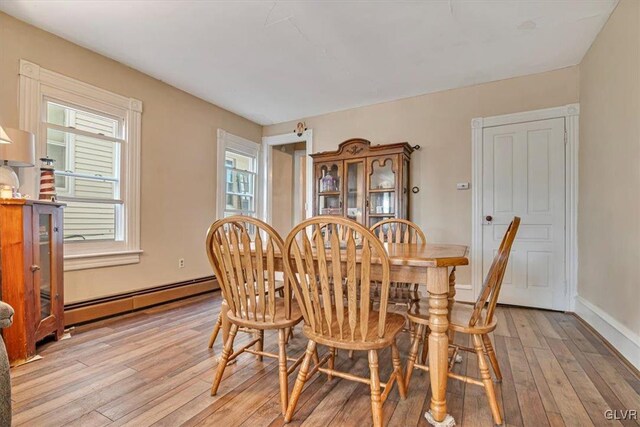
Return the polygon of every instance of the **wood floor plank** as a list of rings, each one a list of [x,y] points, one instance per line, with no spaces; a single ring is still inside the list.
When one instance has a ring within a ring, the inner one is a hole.
[[[82,416],[71,422],[66,424],[67,427],[102,427],[107,425],[113,422],[108,418],[96,411],[92,411]],[[52,426],[59,425],[55,423],[51,423]],[[46,426],[48,424],[43,424],[42,427]]]
[[[562,339],[562,336],[558,333],[549,320],[545,315],[544,311],[538,310],[526,310],[529,318],[532,322],[542,334],[545,338]]]
[[[621,411],[625,409],[625,407],[610,387],[608,383],[604,380],[599,372],[593,367],[584,354],[577,348],[573,342],[569,341],[564,341],[565,345],[575,358],[599,392],[611,408],[615,410]],[[632,420],[621,420],[621,423],[626,426],[634,426],[638,424]]]
[[[588,354],[587,357],[591,363],[598,371],[620,400],[625,407],[625,409],[631,409],[640,408],[640,397],[619,372],[615,369],[607,358],[599,354]]]
[[[515,338],[505,338],[505,342],[507,350],[511,370],[524,426],[545,426],[549,425],[548,419],[533,375],[529,366],[521,341]]]
[[[503,336],[507,336],[511,337],[512,336],[509,330],[505,313],[505,308],[500,307],[495,311],[495,316],[497,320],[497,324],[496,328],[494,332],[495,335]]]
[[[568,336],[576,345],[581,351],[589,353],[599,353],[596,349],[591,343],[574,324],[569,316],[564,315],[563,317],[559,317],[561,314],[559,313],[554,313],[559,318],[558,323],[563,329]]]
[[[608,421],[604,419],[605,412],[612,409],[595,386],[585,371],[561,340],[550,339],[548,341],[556,359],[562,368],[590,417],[594,425],[604,425],[621,426],[620,422],[616,420]]]
[[[304,420],[301,425],[305,427],[323,427],[329,424],[346,403],[358,387],[359,383],[341,380],[337,382],[334,388]],[[368,375],[368,362],[361,357],[350,372],[354,374],[363,376]],[[294,418],[298,418],[294,413]],[[361,421],[366,422],[366,420]]]
[[[237,362],[227,368],[217,396],[210,396],[209,388],[222,346],[220,338],[211,350],[207,348],[208,338],[220,309],[220,295],[216,293],[148,309],[73,329],[71,339],[46,343],[37,348],[43,359],[12,369],[15,425],[62,426],[146,425],[165,426],[221,425],[225,427],[265,425],[282,427],[284,423],[280,411],[276,361],[267,358],[262,362],[247,354],[240,356]],[[640,406],[640,379],[620,361],[592,331],[570,314],[501,306],[496,313],[498,328],[491,334],[503,375],[503,381],[496,390],[506,426],[617,425],[606,421],[602,413],[607,407],[618,411]],[[328,382],[323,374],[312,379],[301,395],[297,411],[290,425],[354,425],[362,427],[372,424],[367,385],[339,379]],[[384,405],[384,419],[389,426],[428,426],[423,414],[430,406],[429,374],[415,370],[407,401],[401,401],[395,389]],[[493,424],[484,388],[450,379],[447,392],[448,408],[458,425],[473,427]],[[340,351],[336,365],[345,371],[368,375],[366,353],[357,353],[353,361]],[[478,376],[477,361],[474,353],[464,355],[463,363],[454,365],[455,373]],[[298,327],[289,347],[292,356],[304,352],[306,340]],[[391,370],[387,351],[380,354],[381,378],[385,379]],[[265,351],[277,350],[277,335],[269,331],[265,336]],[[409,344],[407,334],[400,334],[399,346],[402,357],[406,357]],[[239,333],[236,346],[249,341],[251,335]],[[468,345],[468,336],[456,334],[456,343]],[[625,427],[639,424],[632,420],[620,420]],[[295,381],[295,372],[290,378],[290,389]]]
[[[536,330],[535,323],[529,320],[527,313],[528,310],[520,308],[512,308],[508,311],[510,312],[517,330],[519,338],[524,348],[525,347],[548,348],[548,345],[540,333]]]
[[[535,356],[546,379],[566,426],[584,427],[593,425],[593,424],[583,405],[557,360],[550,350],[542,349],[534,349]]]
[[[151,401],[112,423],[111,426],[116,427],[126,426],[135,427],[145,427],[151,425],[164,417],[210,388],[210,384],[195,378],[194,378]]]
[[[529,365],[529,368],[534,379],[537,390],[543,405],[550,425],[564,425],[562,418],[554,397],[549,387],[546,379],[539,365],[536,357],[532,348],[524,348],[525,356]]]
[[[520,408],[518,403],[517,394],[513,377],[507,349],[504,337],[495,335],[494,345],[503,377],[501,388],[503,416],[506,424],[513,426],[523,426],[523,423]]]
[[[28,423],[31,425],[40,425],[37,423],[45,421],[49,412],[53,411],[67,403],[75,400],[129,376],[135,374],[135,371],[129,368],[117,367],[113,368],[93,377],[83,385],[60,396],[42,403],[23,411],[14,414],[13,421],[15,425],[19,425]]]

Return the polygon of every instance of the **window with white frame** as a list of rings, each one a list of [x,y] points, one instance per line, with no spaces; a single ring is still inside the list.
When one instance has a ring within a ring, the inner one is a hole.
[[[219,172],[218,199],[218,217],[225,217],[238,215],[257,216],[257,192],[259,144],[228,133],[222,130],[218,130],[218,168]]]
[[[20,95],[21,113],[21,126],[37,134],[37,157],[46,156],[54,160],[56,190],[59,201],[65,203],[64,218],[65,270],[73,270],[139,262],[139,166],[141,101],[124,97],[44,69],[26,61],[21,61],[21,91]],[[37,189],[37,176],[34,183]]]
[[[64,214],[64,239],[66,243],[89,241],[109,241],[122,240],[125,223],[122,213],[123,201],[120,197],[120,185],[121,145],[127,142],[123,138],[124,118],[111,117],[103,113],[89,111],[85,108],[67,105],[62,101],[44,98],[43,129],[46,129],[46,155],[54,160],[56,189],[59,200],[67,204]]]

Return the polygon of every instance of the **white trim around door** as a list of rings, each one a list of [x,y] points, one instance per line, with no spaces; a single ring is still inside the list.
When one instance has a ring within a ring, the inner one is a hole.
[[[309,155],[313,152],[313,133],[311,129],[306,129],[300,137],[294,132],[280,135],[268,136],[262,138],[263,161],[262,174],[262,192],[263,198],[262,209],[262,219],[271,224],[272,216],[272,176],[272,154],[273,146],[302,142],[306,143],[307,162],[306,173],[306,218],[312,217],[313,195],[313,175],[312,160]]]
[[[579,121],[579,104],[570,104],[564,106],[497,116],[473,118],[471,122],[472,136],[472,225],[471,264],[472,287],[475,298],[478,294],[483,280],[482,243],[482,213],[483,167],[482,154],[483,128],[557,118],[565,119],[565,229],[565,297],[563,306],[553,307],[559,310],[574,311],[577,293],[578,250],[577,243],[578,173]]]

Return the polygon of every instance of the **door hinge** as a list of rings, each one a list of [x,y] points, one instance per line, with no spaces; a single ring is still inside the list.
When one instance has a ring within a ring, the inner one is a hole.
[[[568,134],[566,128],[564,131],[564,140],[565,146],[568,142]]]

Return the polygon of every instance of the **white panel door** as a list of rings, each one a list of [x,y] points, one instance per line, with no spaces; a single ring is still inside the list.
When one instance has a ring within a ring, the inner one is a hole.
[[[483,215],[482,238],[483,278],[485,277],[508,225],[515,215],[521,217],[521,224],[512,251],[499,298],[499,303],[554,309],[565,309],[565,156],[564,143],[565,123],[563,118],[552,119],[487,128],[483,129],[483,180],[482,201]]]

